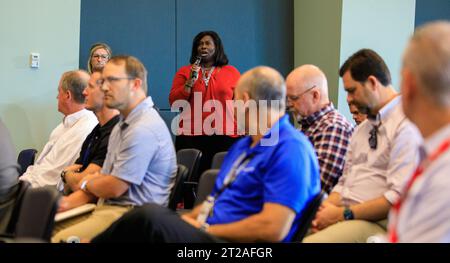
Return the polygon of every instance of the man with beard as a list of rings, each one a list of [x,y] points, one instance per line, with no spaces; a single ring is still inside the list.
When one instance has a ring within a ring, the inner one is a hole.
[[[360,124],[354,132],[347,152],[343,175],[328,197],[319,209],[312,224],[312,230],[314,234],[307,237],[303,242],[365,242],[369,236],[386,233],[386,220],[390,207],[398,200],[403,183],[416,167],[418,159],[418,146],[421,141],[421,137],[414,125],[406,118],[402,110],[401,99],[392,86],[390,72],[382,58],[374,50],[362,49],[354,54],[344,63],[339,72],[343,80],[344,87],[347,93],[347,102],[356,105],[360,112],[368,115],[368,120]]]

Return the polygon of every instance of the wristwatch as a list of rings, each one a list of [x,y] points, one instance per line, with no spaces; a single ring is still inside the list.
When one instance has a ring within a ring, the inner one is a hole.
[[[343,214],[344,220],[352,220],[354,219],[354,215],[352,209],[351,211],[350,207],[345,207],[344,210]]]
[[[87,188],[87,186],[88,180],[83,180],[85,181],[82,181],[80,188],[81,190],[87,193],[89,192]]]

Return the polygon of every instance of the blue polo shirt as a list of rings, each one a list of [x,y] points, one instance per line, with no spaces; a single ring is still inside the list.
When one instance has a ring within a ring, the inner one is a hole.
[[[277,122],[263,138],[277,138],[277,142],[271,146],[264,146],[261,140],[255,147],[250,148],[252,141],[250,136],[244,138],[235,143],[230,149],[224,160],[213,190],[213,196],[223,186],[225,178],[229,173],[238,158],[245,152],[250,158],[243,162],[245,166],[240,168],[235,181],[220,194],[215,203],[212,215],[206,220],[210,224],[222,224],[235,222],[262,211],[265,202],[282,204],[296,212],[296,218],[288,234],[282,242],[287,242],[291,240],[298,225],[298,220],[307,204],[320,190],[320,176],[317,158],[313,147],[307,138],[290,124],[286,115]]]

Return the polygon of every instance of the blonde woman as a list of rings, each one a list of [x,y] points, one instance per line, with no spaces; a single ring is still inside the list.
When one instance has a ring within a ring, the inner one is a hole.
[[[87,67],[88,72],[91,74],[96,71],[100,71],[105,65],[108,62],[112,55],[112,53],[111,49],[107,44],[103,43],[96,43],[91,46],[90,51]]]

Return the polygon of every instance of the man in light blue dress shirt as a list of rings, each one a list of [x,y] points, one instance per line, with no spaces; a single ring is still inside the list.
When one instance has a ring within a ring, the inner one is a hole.
[[[154,107],[151,97],[147,97],[147,71],[139,60],[130,56],[118,56],[112,58],[105,66],[102,76],[103,83],[102,88],[105,93],[105,102],[108,107],[119,110],[121,114],[121,119],[111,133],[108,146],[108,151],[101,172],[88,175],[80,181],[80,190],[62,199],[63,209],[69,209],[99,198],[97,207],[92,214],[84,220],[74,219],[67,223],[65,227],[53,237],[52,242],[59,242],[71,236],[76,236],[80,238],[91,238],[104,230],[113,222],[134,206],[138,206],[148,203],[155,203],[166,207],[177,170],[175,151],[168,128]]]

